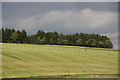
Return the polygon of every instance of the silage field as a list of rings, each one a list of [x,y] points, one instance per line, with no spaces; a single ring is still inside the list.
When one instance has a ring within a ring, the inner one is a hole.
[[[70,46],[52,45],[42,45],[24,44],[18,44],[2,43],[2,76],[3,78],[22,77],[26,77],[45,76],[56,75],[75,74],[117,74],[118,72],[118,52],[119,51],[110,49],[92,48],[86,47]]]

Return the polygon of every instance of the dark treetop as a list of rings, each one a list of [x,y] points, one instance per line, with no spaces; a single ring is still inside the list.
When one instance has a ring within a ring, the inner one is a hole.
[[[15,31],[14,29],[10,29],[6,28],[7,29],[2,28],[2,42],[9,43],[20,43],[35,44],[43,44],[58,45],[68,45],[79,46],[92,47],[107,48],[112,48],[113,46],[113,45],[109,38],[106,36],[101,35],[97,34],[90,34],[80,33],[70,34],[66,34],[60,33],[60,34],[56,32],[45,32],[42,30],[38,30],[38,32],[36,34],[32,35],[27,35],[26,31],[25,30],[19,31],[20,30]]]

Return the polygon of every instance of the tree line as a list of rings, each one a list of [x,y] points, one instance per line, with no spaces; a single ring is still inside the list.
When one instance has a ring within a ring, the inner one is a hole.
[[[26,31],[24,30],[20,30],[22,31],[18,30],[17,31],[14,29],[2,28],[2,42],[7,43],[20,43],[35,44],[43,44],[58,45],[68,45],[79,46],[92,47],[107,48],[112,48],[113,46],[113,45],[109,38],[106,36],[101,35],[97,34],[92,34],[80,33],[70,34],[66,34],[55,32],[45,32],[42,30],[38,30],[38,32],[36,34],[32,35],[27,35]]]

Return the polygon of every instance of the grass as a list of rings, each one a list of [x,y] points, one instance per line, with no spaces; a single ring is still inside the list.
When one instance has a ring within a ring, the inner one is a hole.
[[[110,49],[92,48],[87,47],[71,46],[53,45],[42,45],[24,44],[18,44],[2,43],[2,78],[26,77],[37,76],[41,77],[42,76],[50,76],[54,75],[55,76],[59,75],[63,75],[84,74],[118,74],[118,52],[119,51]]]

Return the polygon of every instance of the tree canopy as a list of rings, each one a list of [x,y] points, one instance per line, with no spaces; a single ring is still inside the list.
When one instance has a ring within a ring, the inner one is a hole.
[[[36,34],[32,35],[27,35],[26,31],[24,30],[20,31],[20,30],[15,31],[14,29],[2,28],[2,42],[9,43],[20,43],[35,44],[44,44],[59,45],[68,45],[79,46],[92,47],[107,48],[112,48],[113,46],[112,42],[110,40],[107,36],[105,36],[98,34],[92,34],[80,33],[70,34],[66,34],[54,32],[45,32],[42,30],[38,30],[38,32]]]

